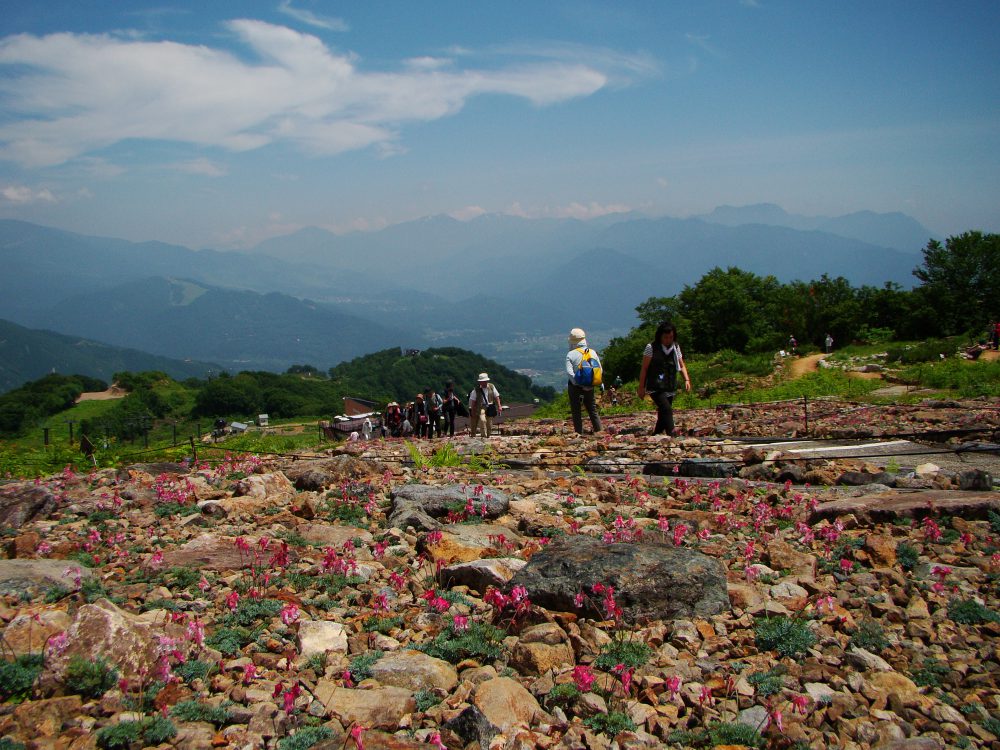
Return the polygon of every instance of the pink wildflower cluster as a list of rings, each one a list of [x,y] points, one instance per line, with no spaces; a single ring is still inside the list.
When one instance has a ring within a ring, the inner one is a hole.
[[[604,532],[601,539],[606,543],[630,543],[639,541],[642,537],[642,529],[638,527],[634,518],[625,519],[619,514],[614,520],[612,524],[612,529]]]
[[[522,586],[515,586],[507,596],[494,587],[489,586],[483,598],[485,602],[491,605],[501,614],[507,610],[512,610],[514,619],[530,612],[532,606],[526,588]]]

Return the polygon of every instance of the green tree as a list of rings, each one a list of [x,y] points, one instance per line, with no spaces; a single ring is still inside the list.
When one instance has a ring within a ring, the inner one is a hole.
[[[752,342],[754,350],[773,345],[774,333],[773,324],[768,321],[767,310],[772,304],[781,286],[774,276],[761,277],[734,267],[723,270],[717,267],[708,272],[693,286],[685,286],[679,296],[681,315],[690,322],[691,332],[690,348],[696,352],[711,352],[726,348],[745,353]]]
[[[944,245],[932,239],[923,250],[923,264],[912,271],[923,284],[922,288],[934,301],[940,334],[953,335],[980,328],[991,319],[995,320],[1000,314],[1000,235],[972,231],[947,238]]]

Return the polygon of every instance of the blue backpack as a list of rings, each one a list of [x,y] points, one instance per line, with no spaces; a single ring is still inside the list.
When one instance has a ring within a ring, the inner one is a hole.
[[[584,387],[598,386],[602,384],[603,376],[603,369],[599,359],[596,354],[590,348],[579,348],[575,351],[579,351],[583,354],[580,362],[577,366],[574,375],[574,381],[576,385]]]

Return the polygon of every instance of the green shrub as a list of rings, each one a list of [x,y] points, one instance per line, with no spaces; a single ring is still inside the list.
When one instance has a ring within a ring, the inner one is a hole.
[[[404,621],[401,616],[383,617],[373,617],[368,618],[364,623],[363,628],[364,632],[378,632],[387,635],[394,629],[401,627]]]
[[[865,618],[852,633],[849,642],[851,646],[867,650],[873,653],[878,653],[889,647],[890,643],[881,624],[870,618]]]
[[[255,599],[244,597],[239,601],[235,610],[227,615],[223,619],[224,624],[231,627],[237,626],[248,627],[256,624],[260,621],[268,621],[279,613],[284,605],[281,601],[273,599]]]
[[[154,746],[162,744],[173,738],[177,733],[176,727],[170,720],[160,716],[154,716],[135,721],[124,721],[104,727],[97,732],[96,741],[98,746],[107,750],[129,749],[134,743],[142,742],[144,746]]]
[[[30,697],[33,684],[43,669],[44,656],[40,654],[21,655],[13,661],[6,661],[0,662],[0,700],[20,702]]]
[[[948,603],[948,615],[952,621],[961,624],[973,625],[984,624],[988,622],[1000,622],[1000,615],[972,599],[965,600],[953,599]]]
[[[621,711],[610,711],[607,713],[599,713],[584,720],[584,724],[597,732],[613,738],[623,731],[635,731],[637,728],[635,724],[627,714]]]
[[[550,706],[557,706],[564,707],[569,705],[575,701],[581,694],[580,690],[572,683],[557,684],[546,696],[546,703]]]
[[[785,670],[780,664],[773,669],[766,672],[760,672],[749,674],[746,680],[754,687],[756,696],[767,697],[779,693],[783,687],[783,677]]]
[[[442,699],[437,694],[430,690],[423,689],[416,692],[414,695],[417,711],[425,712],[430,708],[440,703]]]
[[[351,660],[349,670],[353,679],[357,682],[370,678],[372,676],[371,669],[374,665],[383,655],[382,650],[373,650],[360,655]]]
[[[190,722],[206,722],[214,724],[218,729],[233,721],[232,716],[225,706],[213,706],[194,700],[178,702],[170,710],[170,714],[181,721]]]
[[[914,683],[919,686],[924,687],[928,687],[939,688],[943,677],[950,671],[947,665],[932,657],[927,657],[923,661],[920,667],[912,672],[911,676]]]
[[[505,635],[503,631],[489,624],[472,621],[466,630],[460,631],[450,628],[442,632],[429,643],[417,648],[430,655],[455,664],[466,658],[493,660],[500,658],[502,651],[501,643]]]
[[[766,617],[756,622],[754,626],[756,646],[762,650],[773,650],[780,655],[793,658],[806,653],[816,642],[815,634],[810,630],[805,620],[791,618],[780,615],[773,617]]]
[[[332,730],[324,726],[317,727],[304,727],[300,729],[293,735],[283,738],[278,745],[279,750],[307,750],[316,744],[333,736]]]
[[[652,654],[652,649],[645,642],[616,637],[601,648],[601,652],[592,665],[601,670],[609,671],[620,664],[637,669],[645,664]]]
[[[0,750],[25,750],[25,745],[14,741],[8,737],[0,738]]]
[[[904,570],[911,571],[915,568],[919,560],[919,553],[916,547],[906,541],[902,541],[897,544],[896,549],[897,560]]]
[[[988,511],[988,518],[990,527],[992,532],[995,533],[1000,534],[1000,513],[990,510],[992,511]]]
[[[1000,738],[1000,719],[989,717],[982,722],[982,727],[994,735]]]
[[[66,686],[70,693],[75,693],[88,698],[98,698],[117,684],[118,672],[102,655],[93,660],[77,655],[70,658],[65,679]]]
[[[217,630],[206,638],[205,643],[210,646],[219,650],[225,655],[230,656],[237,654],[246,646],[253,642],[257,636],[255,632],[245,628],[224,627]]]
[[[709,725],[708,730],[712,745],[741,745],[751,748],[763,748],[765,743],[764,739],[756,728],[740,723],[731,723],[719,722]]]

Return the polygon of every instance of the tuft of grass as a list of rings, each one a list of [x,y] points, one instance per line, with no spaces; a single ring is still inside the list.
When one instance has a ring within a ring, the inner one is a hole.
[[[372,676],[371,670],[374,665],[383,655],[382,650],[373,650],[360,655],[351,660],[349,668],[351,675],[357,683]]]
[[[78,694],[87,698],[98,698],[117,684],[118,672],[102,655],[92,660],[76,655],[71,657],[68,665],[65,680],[65,684],[69,692]]]
[[[154,716],[135,721],[124,721],[104,727],[97,732],[96,741],[98,746],[107,750],[126,750],[136,743],[142,742],[144,746],[154,746],[162,744],[176,736],[177,730],[172,722],[162,716]]]
[[[755,689],[756,696],[767,697],[779,693],[783,687],[783,677],[785,670],[780,664],[773,669],[766,672],[758,672],[747,675],[747,680]]]
[[[906,541],[902,541],[897,544],[896,549],[897,560],[902,568],[907,571],[912,571],[918,563],[919,559],[918,549]]]
[[[170,710],[170,715],[181,721],[190,722],[208,722],[220,728],[232,722],[233,718],[225,705],[213,706],[194,700],[178,702]]]
[[[950,671],[947,665],[932,657],[927,657],[922,662],[920,667],[914,670],[911,674],[914,683],[919,686],[937,688],[941,687],[943,677]]]
[[[294,734],[283,738],[278,744],[279,750],[307,750],[322,741],[332,737],[333,733],[330,728],[323,726],[316,727],[304,727],[300,729]]]
[[[624,711],[610,711],[607,713],[599,713],[584,720],[584,724],[597,732],[613,738],[623,731],[636,731],[637,727],[633,720]]]
[[[250,627],[261,621],[268,621],[281,612],[283,605],[281,601],[273,599],[252,599],[246,596],[239,601],[235,610],[223,618],[223,623],[230,627]]]
[[[44,658],[41,654],[21,655],[14,660],[0,662],[0,700],[20,702],[30,697],[33,685],[43,668]]]
[[[713,746],[722,745],[740,745],[750,748],[763,748],[765,743],[764,739],[756,728],[740,723],[717,722],[708,726],[708,732]]]
[[[424,689],[417,691],[414,695],[417,711],[421,712],[425,712],[442,701],[441,697],[432,691]]]
[[[502,641],[505,636],[503,631],[489,624],[477,622],[471,622],[466,630],[457,631],[452,627],[439,634],[431,642],[418,647],[426,653],[454,664],[466,658],[493,660],[500,658],[502,654]]]
[[[601,652],[593,663],[596,668],[609,671],[620,664],[637,669],[645,664],[653,653],[652,649],[644,642],[622,638],[615,638],[602,647]]]
[[[890,643],[881,624],[870,618],[865,618],[851,634],[850,645],[861,648],[876,654],[888,648]]]
[[[988,622],[1000,622],[1000,615],[972,599],[965,600],[953,599],[948,603],[948,615],[952,621],[960,624],[975,625],[984,624]]]
[[[780,615],[773,617],[766,617],[756,621],[754,627],[756,646],[762,650],[773,650],[780,655],[793,658],[800,655],[804,655],[816,642],[816,637],[804,620]]]

